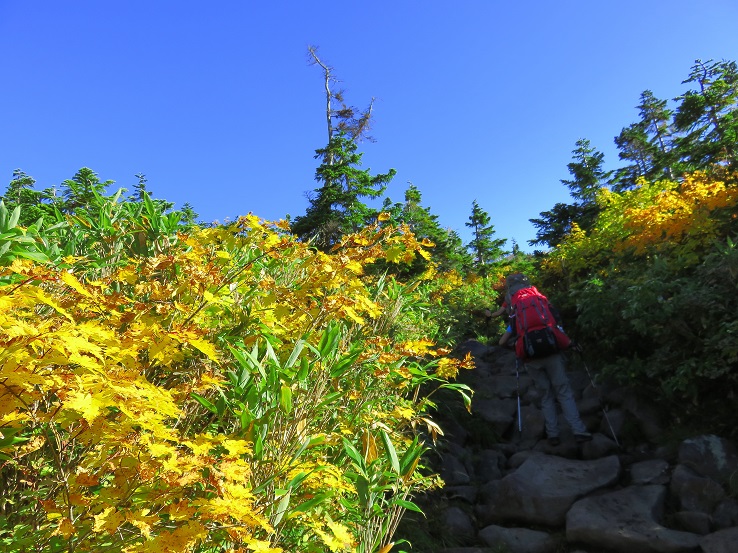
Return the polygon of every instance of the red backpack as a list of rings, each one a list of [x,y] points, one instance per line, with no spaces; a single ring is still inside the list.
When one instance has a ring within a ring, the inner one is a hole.
[[[512,314],[515,318],[515,327],[518,338],[515,345],[517,356],[520,360],[544,357],[568,348],[571,344],[569,337],[558,327],[556,319],[552,313],[548,299],[533,286],[528,286],[517,291],[511,297]]]

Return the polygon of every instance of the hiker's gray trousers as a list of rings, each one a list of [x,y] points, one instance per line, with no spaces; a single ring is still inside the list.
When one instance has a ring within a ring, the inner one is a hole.
[[[558,419],[557,414],[556,399],[560,406],[564,417],[575,434],[586,432],[586,428],[582,421],[578,412],[570,383],[566,374],[565,361],[562,354],[558,353],[541,359],[533,359],[525,361],[525,365],[536,386],[543,394],[541,402],[542,411],[545,421],[547,437],[559,436]]]

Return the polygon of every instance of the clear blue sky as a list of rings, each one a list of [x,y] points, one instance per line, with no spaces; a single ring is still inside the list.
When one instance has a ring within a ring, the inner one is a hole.
[[[374,174],[396,168],[397,174],[386,195],[400,202],[409,181],[416,185],[440,223],[470,238],[465,225],[474,199],[490,214],[499,238],[516,239],[523,247],[536,233],[528,220],[570,197],[560,180],[569,177],[566,167],[577,139],[588,138],[604,155],[608,170],[620,166],[612,138],[636,120],[640,92],[650,88],[658,98],[671,99],[686,91],[685,80],[695,59],[738,59],[738,3],[734,0],[656,0],[499,2],[495,0],[294,1],[290,2],[151,0],[0,1],[0,190],[4,190],[16,167],[35,177],[38,189],[57,185],[85,166],[131,190],[139,172],[146,173],[151,194],[180,206],[188,201],[205,221],[232,219],[250,211],[268,220],[301,215],[308,205],[305,192],[316,188],[314,151],[326,144],[323,81],[319,68],[308,65],[307,45],[318,45],[321,57],[333,67],[349,103],[363,108],[375,96],[374,143],[362,142],[363,166]]]

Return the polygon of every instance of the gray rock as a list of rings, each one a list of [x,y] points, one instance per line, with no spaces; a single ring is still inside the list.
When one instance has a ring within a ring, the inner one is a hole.
[[[485,449],[480,452],[475,463],[475,474],[480,482],[487,482],[503,478],[503,469],[506,465],[507,459],[501,452],[490,449]]]
[[[701,535],[705,535],[710,533],[711,517],[705,513],[689,511],[680,511],[674,515],[681,528],[689,532]]]
[[[703,553],[735,553],[738,549],[738,527],[718,531],[703,537],[699,544]]]
[[[579,412],[582,416],[601,413],[601,402],[599,397],[584,397],[579,401],[577,403],[577,407]]]
[[[489,547],[448,547],[450,548],[434,550],[432,553],[497,553],[495,550]]]
[[[580,445],[575,441],[572,433],[568,427],[560,432],[560,444],[556,446],[550,445],[547,439],[542,439],[534,446],[533,451],[543,453],[569,459],[576,459],[579,457]]]
[[[465,466],[454,454],[446,453],[443,457],[440,473],[441,477],[447,485],[452,486],[465,485],[470,483],[470,478]]]
[[[492,347],[486,345],[476,340],[469,339],[458,346],[457,351],[462,355],[469,353],[476,358],[483,358],[492,351],[494,351]]]
[[[547,533],[523,528],[507,528],[499,526],[491,525],[482,529],[479,533],[479,537],[483,543],[498,549],[503,545],[508,553],[550,553],[555,551],[557,547],[557,541]]]
[[[593,491],[615,483],[618,479],[620,471],[620,463],[616,456],[590,461],[570,460],[548,455],[539,454],[530,456],[518,469],[501,480],[497,499],[488,507],[487,518],[491,521],[509,521],[556,526],[563,525],[568,510],[575,501]]]
[[[738,500],[732,498],[728,498],[720,503],[715,509],[712,515],[712,519],[713,527],[717,530],[725,529],[734,526],[738,526]]]
[[[685,465],[677,465],[673,472],[670,485],[670,492],[677,498],[682,510],[689,511],[696,511],[711,514],[717,506],[726,496],[724,489],[712,479],[699,476],[691,469]]]
[[[682,510],[702,512],[707,514],[711,514],[717,506],[726,496],[724,489],[716,482],[708,478],[696,478],[688,481],[680,488],[678,497]]]
[[[484,505],[493,503],[496,499],[499,493],[500,484],[500,480],[495,480],[493,481],[487,482],[481,485],[479,488],[478,502]],[[483,511],[481,515],[486,516]],[[486,506],[483,510],[486,511]]]
[[[540,455],[544,454],[538,451],[530,450],[523,450],[517,453],[516,453],[509,458],[507,464],[508,468],[517,469],[531,457],[535,455]]]
[[[633,485],[657,484],[664,485],[669,483],[669,465],[667,461],[660,459],[653,459],[634,463],[630,468],[630,483]]]
[[[590,379],[585,370],[574,370],[566,372],[573,392],[576,399],[579,399],[583,397],[583,393],[591,384]]]
[[[727,482],[731,475],[738,470],[738,452],[733,444],[727,440],[714,435],[704,435],[683,441],[679,447],[678,458],[679,462],[691,468],[701,475],[708,477],[722,484]]]
[[[600,433],[594,433],[592,441],[582,444],[582,459],[598,459],[616,453],[618,449],[617,443]]]
[[[454,541],[461,545],[473,545],[476,540],[476,530],[469,515],[465,511],[458,507],[452,506],[447,509],[444,514],[442,523],[444,532],[453,537]]]
[[[697,473],[685,465],[677,465],[673,470],[670,482],[670,492],[674,495],[678,496],[681,488],[689,481],[701,478]]]
[[[495,397],[502,398],[517,398],[518,390],[522,398],[531,382],[530,378],[521,378],[519,379],[512,375],[501,375],[490,378],[486,383],[486,388],[489,394]]]
[[[478,489],[476,486],[468,485],[466,486],[446,486],[444,489],[446,496],[449,500],[461,500],[471,505],[475,504],[478,494]]]
[[[574,504],[566,516],[566,535],[569,542],[583,543],[616,551],[626,551],[630,553],[675,553],[688,552],[697,548],[700,537],[693,533],[671,530],[661,525],[661,520],[666,490],[665,486],[648,485],[644,486],[633,486],[614,492],[582,499]]]
[[[541,438],[544,434],[545,421],[542,412],[534,406],[530,405],[523,405],[521,411],[521,421],[522,431],[518,427],[517,413],[512,428],[512,436],[510,436],[510,440],[518,445],[519,448],[524,449],[533,447]]]
[[[472,401],[472,413],[491,425],[491,430],[495,432],[498,436],[503,436],[513,424],[517,407],[517,401],[514,399],[480,399],[474,398]]]

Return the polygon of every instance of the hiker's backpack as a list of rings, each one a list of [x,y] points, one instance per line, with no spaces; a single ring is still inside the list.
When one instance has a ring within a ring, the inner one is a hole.
[[[571,341],[559,326],[550,306],[548,299],[533,286],[529,286],[515,291],[511,296],[511,306],[518,338],[516,342],[516,354],[519,359],[532,359],[548,356],[570,347]]]

